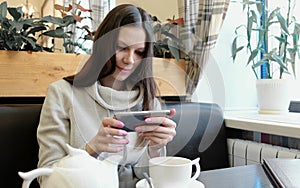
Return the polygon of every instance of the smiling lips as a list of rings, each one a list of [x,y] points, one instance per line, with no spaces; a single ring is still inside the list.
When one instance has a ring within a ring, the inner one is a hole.
[[[123,68],[119,66],[116,66],[120,71],[124,72],[128,72],[132,69],[130,68]]]

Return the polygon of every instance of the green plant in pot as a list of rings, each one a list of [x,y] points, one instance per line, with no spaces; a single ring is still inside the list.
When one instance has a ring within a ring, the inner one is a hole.
[[[296,78],[295,68],[296,58],[300,58],[300,48],[299,43],[300,25],[292,14],[294,5],[292,2],[297,2],[290,0],[285,1],[288,8],[284,9],[278,7],[273,10],[269,10],[266,1],[243,0],[243,8],[247,15],[247,22],[237,27],[235,31],[235,37],[232,43],[232,57],[235,62],[237,55],[246,48],[248,57],[246,59],[246,64],[251,67],[257,79],[258,100],[259,104],[259,111],[263,113],[279,113],[287,111],[289,103],[289,91],[288,86],[283,86],[283,88],[276,91],[271,91],[270,96],[268,93],[268,88],[276,88],[284,83],[288,84],[287,80],[283,79],[285,74],[292,74]],[[264,79],[260,79],[260,76],[258,72],[262,65],[265,72]],[[287,93],[272,99],[270,98],[280,91],[286,91]],[[280,104],[280,101],[287,97],[287,102],[284,104]],[[273,101],[269,102],[266,99],[260,99],[261,95]],[[267,103],[267,107],[263,107],[263,103]],[[262,88],[263,92],[259,93],[260,88]],[[272,104],[277,105],[273,109]],[[266,83],[272,82],[270,86]],[[278,31],[277,33],[273,30]]]
[[[179,36],[179,27],[184,24],[183,23],[183,19],[182,18],[174,19],[168,19],[167,22],[163,23],[155,16],[151,16],[154,23],[153,28],[155,36],[154,49],[154,55],[155,57],[166,58],[174,58],[178,61],[180,59],[185,57],[182,57],[182,42]]]
[[[0,50],[21,50],[40,51],[44,50],[48,51],[52,51],[52,49],[43,47],[38,41],[38,34],[49,29],[46,23],[42,21],[38,18],[24,18],[23,16],[22,7],[11,8],[13,7],[7,7],[7,2],[2,2],[0,5]],[[8,13],[12,17],[8,19]]]
[[[70,4],[67,6],[56,4],[54,6],[55,9],[61,12],[62,17],[55,17],[50,15],[42,18],[42,22],[43,21],[54,24],[55,28],[43,33],[43,35],[55,38],[63,39],[63,46],[66,53],[77,53],[78,49],[86,53],[91,53],[91,44],[89,48],[83,45],[83,44],[88,41],[92,42],[94,33],[90,28],[90,26],[81,24],[81,26],[77,25],[84,20],[91,20],[92,18],[88,16],[81,16],[85,12],[91,12],[92,10],[82,7],[79,1],[78,5],[77,3]],[[75,36],[79,34],[79,37]]]
[[[91,46],[89,49],[82,44],[88,41],[93,41],[93,33],[87,25],[79,26],[76,24],[84,19],[92,19],[88,17],[81,17],[81,12],[90,12],[91,10],[84,8],[78,4],[70,5],[66,7],[55,5],[55,9],[62,11],[62,17],[55,17],[50,15],[40,18],[24,18],[24,14],[21,7],[8,7],[6,0],[0,4],[0,50],[13,50],[36,51],[45,51],[54,52],[54,46],[46,47],[38,40],[42,37],[45,36],[62,39],[64,40],[63,46],[65,47],[65,52],[70,53],[77,53],[76,49],[79,49],[87,53],[91,53]],[[81,34],[78,38],[74,36],[79,33]]]

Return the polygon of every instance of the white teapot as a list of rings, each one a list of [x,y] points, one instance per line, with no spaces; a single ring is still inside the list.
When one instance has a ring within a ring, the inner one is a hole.
[[[117,168],[119,163],[121,159],[121,156],[112,156],[103,161],[98,160],[91,156],[85,151],[80,149],[76,149],[68,145],[68,155],[60,160],[60,161],[51,168],[40,168],[24,173],[19,171],[19,176],[21,176],[24,180],[21,188],[29,188],[30,184],[32,180],[40,176],[46,176],[43,179],[42,188],[60,188],[64,187],[81,188],[119,188],[118,172]]]

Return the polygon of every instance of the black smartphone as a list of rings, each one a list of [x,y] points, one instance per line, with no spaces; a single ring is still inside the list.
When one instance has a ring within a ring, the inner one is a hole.
[[[116,119],[123,122],[126,125],[121,129],[123,129],[130,132],[131,131],[135,131],[135,127],[139,126],[140,125],[152,125],[148,123],[146,124],[144,120],[149,117],[165,117],[169,115],[170,115],[170,110],[160,110],[158,111],[140,111],[122,112],[115,112],[114,117]]]

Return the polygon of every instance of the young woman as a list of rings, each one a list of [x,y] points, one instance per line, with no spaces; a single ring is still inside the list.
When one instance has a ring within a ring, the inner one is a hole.
[[[153,44],[151,20],[148,14],[141,8],[127,4],[123,4],[113,9],[107,16],[96,31],[93,48],[93,53],[82,69],[77,74],[52,83],[48,89],[41,114],[37,135],[40,148],[39,153],[39,167],[51,166],[67,155],[66,144],[85,150],[91,155],[101,160],[111,155],[119,154],[123,156],[120,166],[119,173],[120,187],[133,187],[138,179],[143,178],[142,173],[147,165],[149,158],[165,155],[165,145],[172,140],[176,133],[176,123],[169,118],[175,114],[175,110],[171,108],[171,115],[167,117],[149,117],[144,122],[156,125],[138,126],[133,133],[121,129],[125,123],[112,118],[115,112],[125,111],[160,110],[161,106],[155,95],[158,93],[156,84],[153,78],[152,67],[152,56]]]

